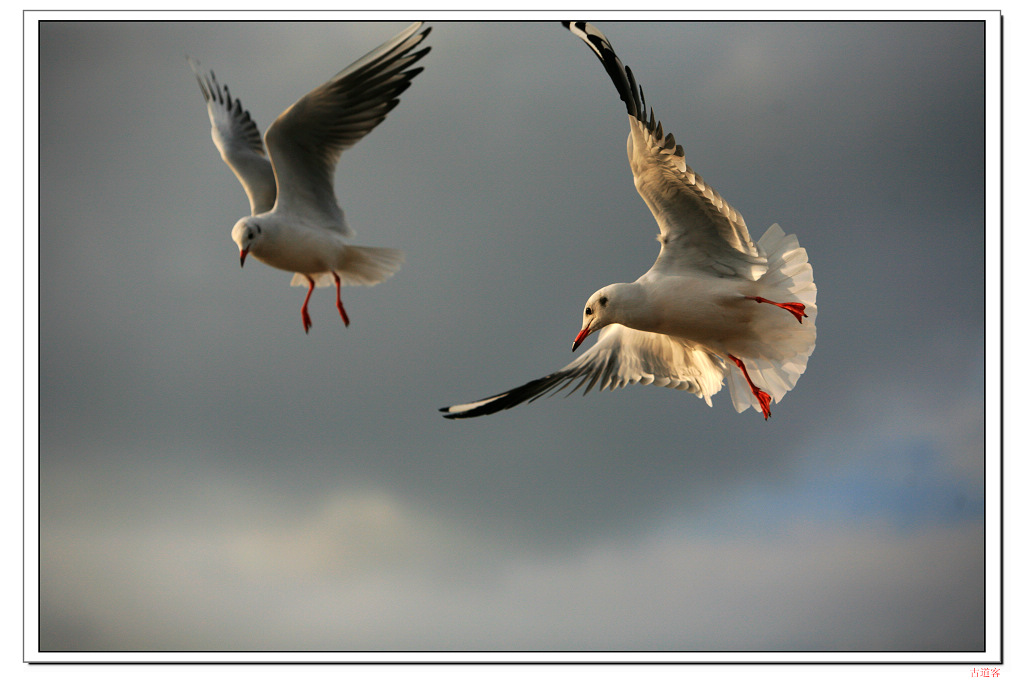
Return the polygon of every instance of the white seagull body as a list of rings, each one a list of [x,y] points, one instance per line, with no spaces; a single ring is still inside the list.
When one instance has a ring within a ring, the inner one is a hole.
[[[430,47],[411,52],[430,32],[429,28],[420,32],[421,22],[412,25],[291,105],[267,129],[264,148],[258,128],[238,99],[233,99],[227,87],[219,85],[213,73],[202,74],[196,61],[189,59],[208,107],[212,137],[224,161],[238,177],[249,199],[251,215],[236,222],[231,235],[239,248],[241,266],[248,254],[273,267],[294,273],[291,285],[309,287],[300,313],[306,333],[311,325],[307,304],[315,286],[336,286],[336,306],[346,326],[350,323],[340,298],[341,285],[374,285],[387,279],[398,270],[404,258],[399,250],[349,245],[345,240],[352,236],[333,189],[334,173],[340,155],[374,129],[399,102],[398,97],[423,67],[409,68],[430,51]]]
[[[643,93],[601,32],[586,22],[563,22],[570,31],[581,37],[600,58],[627,107],[630,130],[626,151],[637,189],[658,222],[661,250],[652,268],[634,282],[609,285],[592,294],[585,307],[582,328],[572,345],[574,351],[589,334],[601,329],[599,340],[584,354],[559,371],[489,398],[441,409],[447,419],[491,414],[570,386],[605,389],[638,383],[688,390],[708,403],[726,380],[736,411],[751,407],[769,418],[771,401],[778,402],[803,373],[815,345],[816,289],[807,255],[796,239],[773,224],[756,244],[750,238],[742,216],[687,165],[682,148],[647,111]]]

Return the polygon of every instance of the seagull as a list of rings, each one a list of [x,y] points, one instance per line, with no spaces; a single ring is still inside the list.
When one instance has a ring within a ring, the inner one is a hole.
[[[239,250],[242,267],[248,254],[274,268],[295,272],[290,285],[309,287],[300,312],[304,331],[308,334],[311,323],[307,305],[315,287],[335,284],[337,308],[346,327],[350,322],[341,300],[341,285],[375,285],[391,277],[400,267],[404,255],[397,249],[348,245],[345,240],[353,236],[333,191],[334,172],[340,156],[382,122],[422,67],[409,68],[430,51],[430,47],[411,52],[431,32],[418,21],[295,102],[279,116],[267,130],[264,145],[258,127],[239,99],[232,97],[226,85],[221,87],[212,71],[204,74],[195,60],[187,57],[207,105],[212,137],[224,161],[233,170],[249,198],[251,215],[238,220],[230,233]]]
[[[570,347],[575,351],[587,337],[600,330],[597,342],[580,357],[556,372],[488,398],[440,409],[446,418],[466,418],[491,414],[575,385],[569,395],[585,385],[584,393],[638,383],[674,388],[694,394],[708,403],[726,381],[737,413],[751,406],[768,420],[772,401],[778,402],[802,375],[815,345],[816,289],[805,249],[775,223],[754,244],[742,217],[688,165],[682,149],[648,110],[642,89],[614,52],[607,38],[589,22],[562,22],[565,27],[584,40],[603,64],[627,109],[630,130],[626,149],[636,188],[658,222],[660,251],[654,265],[634,282],[608,285],[598,290],[585,303],[582,328]]]

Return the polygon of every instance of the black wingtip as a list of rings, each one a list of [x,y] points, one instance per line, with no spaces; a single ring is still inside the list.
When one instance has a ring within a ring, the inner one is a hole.
[[[439,410],[444,418],[448,420],[459,420],[491,414],[491,412],[480,412],[476,410],[472,410],[461,412],[451,412],[452,405],[447,407],[441,408]]]
[[[590,25],[586,22],[562,22],[564,26],[583,40],[598,57],[612,81],[621,99],[625,103],[628,114],[637,118],[641,117],[640,111],[643,107],[637,85],[629,67],[624,65],[616,54],[609,41],[597,28]]]
[[[446,418],[453,419],[471,418],[494,414],[537,399],[545,395],[557,393],[581,375],[578,371],[563,369],[559,371],[498,394],[472,402],[473,406],[466,410],[455,413],[446,413],[451,407],[440,409]]]
[[[450,420],[465,419],[487,414],[490,413],[483,413],[472,411],[468,411],[456,413],[451,412],[451,406],[440,408],[439,411],[445,419]]]

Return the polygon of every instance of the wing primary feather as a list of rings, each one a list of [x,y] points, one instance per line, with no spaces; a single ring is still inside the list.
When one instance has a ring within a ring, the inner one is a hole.
[[[602,378],[607,368],[609,359],[606,355],[597,365],[596,365],[590,369],[588,373],[590,380],[584,392],[586,396]]]
[[[587,378],[586,376],[581,376],[578,374],[571,379],[576,383],[566,395],[566,397],[570,396],[577,392],[585,382]],[[568,386],[569,382],[565,385]]]
[[[579,21],[573,22],[563,21],[562,24],[585,42],[598,57],[619,93],[620,98],[626,105],[628,113],[633,116],[637,116],[637,105],[639,101],[636,95],[635,82],[631,86],[632,79],[628,68],[624,66],[612,49],[608,40],[600,31],[588,23]]]
[[[598,389],[602,391],[607,388],[611,387],[613,389],[617,387],[620,380],[618,369],[618,364],[609,356],[604,369],[601,385]]]
[[[409,87],[413,78],[424,70],[414,64],[432,49],[427,45],[416,49],[430,32],[430,27],[420,30],[423,22],[417,22],[336,74],[330,80],[306,94],[282,113],[267,130],[265,142],[273,163],[277,189],[277,209],[285,213],[294,206],[313,207],[320,215],[324,224],[344,235],[350,234],[334,193],[334,174],[341,155],[377,127],[399,103],[398,97]]]
[[[451,406],[440,409],[444,417],[450,419],[468,418],[493,414],[536,399],[548,393],[559,384],[565,382],[567,378],[565,372],[557,372],[530,382],[502,393],[464,405],[471,408],[464,410],[459,410],[464,406]]]
[[[196,78],[205,101],[211,126],[211,136],[223,160],[232,170],[242,185],[248,197],[252,214],[270,210],[276,198],[277,189],[272,168],[264,147],[258,126],[240,100],[233,98],[228,87],[219,83],[213,71],[202,72],[199,63],[189,55],[185,56]]]

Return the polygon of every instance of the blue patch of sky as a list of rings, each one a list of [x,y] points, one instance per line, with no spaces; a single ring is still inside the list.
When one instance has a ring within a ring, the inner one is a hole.
[[[921,438],[904,438],[879,444],[877,452],[865,455],[866,466],[847,467],[822,477],[806,480],[790,500],[790,505],[803,502],[818,514],[852,520],[881,520],[897,530],[909,531],[929,524],[953,524],[981,519],[984,508],[984,493],[979,480],[960,475],[944,466],[946,459],[940,454],[941,445]],[[889,458],[893,466],[875,470],[870,465]]]
[[[984,493],[981,478],[949,466],[949,458],[939,441],[918,436],[891,435],[842,454],[810,453],[790,477],[772,482],[750,481],[739,486],[695,514],[692,509],[673,520],[668,526],[677,529],[682,527],[700,536],[726,533],[744,535],[784,533],[799,525],[828,525],[845,528],[854,527],[884,528],[897,533],[913,534],[929,526],[952,526],[980,521],[984,513]]]

